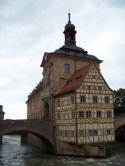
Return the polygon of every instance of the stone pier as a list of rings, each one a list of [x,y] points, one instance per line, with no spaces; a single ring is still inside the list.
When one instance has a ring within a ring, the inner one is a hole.
[[[24,134],[22,135],[21,136],[21,142],[23,143],[27,143],[28,141],[28,134]]]

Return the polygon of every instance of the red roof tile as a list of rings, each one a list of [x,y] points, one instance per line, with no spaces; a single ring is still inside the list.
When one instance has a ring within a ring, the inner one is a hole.
[[[89,64],[77,70],[71,75],[69,79],[63,86],[63,88],[62,86],[56,94],[56,96],[59,95],[63,94],[67,92],[73,91],[74,90],[80,86],[82,84],[83,80],[87,74],[89,70],[92,65],[92,63]]]

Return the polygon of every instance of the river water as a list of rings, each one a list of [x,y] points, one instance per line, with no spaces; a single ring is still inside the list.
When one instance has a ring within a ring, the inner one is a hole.
[[[118,144],[113,147],[112,148],[113,154],[106,158],[93,158],[77,157],[65,156],[49,155],[39,149],[32,146],[30,146],[26,144],[22,144],[20,141],[20,137],[18,136],[4,136],[2,145],[0,145],[0,166],[125,166],[125,144]]]

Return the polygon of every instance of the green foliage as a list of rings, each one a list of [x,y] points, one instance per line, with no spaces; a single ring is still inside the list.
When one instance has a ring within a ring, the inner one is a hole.
[[[119,88],[121,89],[119,89],[115,91],[114,92],[115,95],[114,100],[114,109],[116,113],[120,112],[119,113],[125,112],[125,89]]]

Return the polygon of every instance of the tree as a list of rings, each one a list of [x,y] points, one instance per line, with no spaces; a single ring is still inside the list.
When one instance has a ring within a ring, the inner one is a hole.
[[[115,96],[114,99],[114,109],[116,113],[120,113],[124,112],[125,114],[125,89],[119,88],[121,89],[115,90],[114,91]]]

